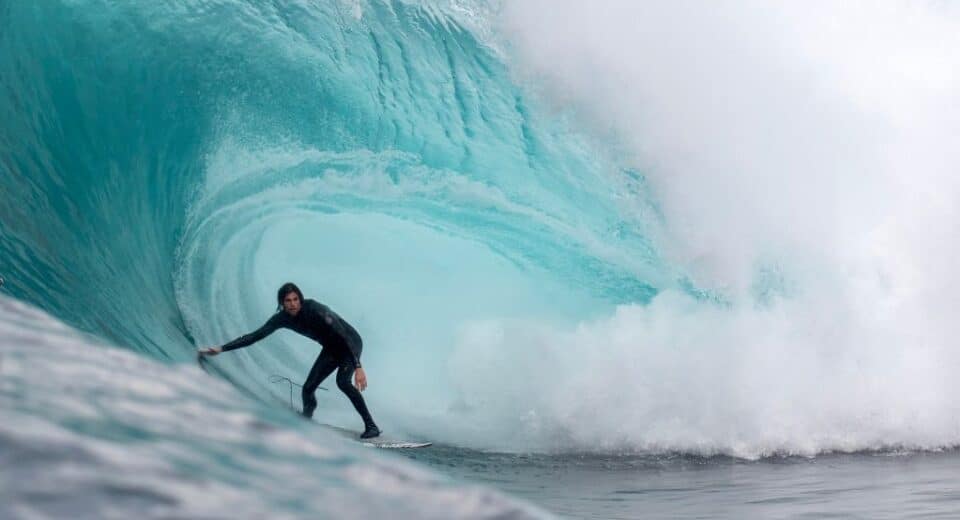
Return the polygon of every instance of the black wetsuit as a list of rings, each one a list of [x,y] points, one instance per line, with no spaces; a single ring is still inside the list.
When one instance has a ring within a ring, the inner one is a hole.
[[[302,388],[303,415],[311,417],[317,404],[314,393],[321,382],[335,370],[339,368],[336,378],[337,387],[345,393],[361,416],[367,428],[375,425],[361,394],[350,382],[355,369],[361,367],[360,358],[362,350],[362,340],[358,332],[348,323],[326,306],[312,299],[304,299],[301,309],[296,316],[292,316],[285,311],[278,311],[261,327],[255,331],[238,338],[220,347],[224,352],[248,346],[264,338],[280,328],[287,328],[315,340],[323,346],[322,350],[311,370]]]

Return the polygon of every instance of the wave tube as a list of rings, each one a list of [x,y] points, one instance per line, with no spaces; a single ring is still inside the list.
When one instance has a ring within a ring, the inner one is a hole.
[[[767,179],[739,155],[710,155],[709,150],[737,150],[717,132],[694,141],[700,121],[671,101],[673,76],[645,73],[652,60],[633,63],[630,39],[598,46],[613,62],[591,58],[592,35],[604,34],[589,13],[579,13],[582,46],[560,59],[525,38],[534,28],[551,37],[550,9],[458,4],[426,6],[395,2],[261,4],[241,1],[184,1],[145,5],[119,5],[91,0],[3,6],[0,65],[0,168],[0,266],[10,293],[91,334],[158,359],[187,361],[198,344],[219,343],[259,326],[274,309],[272,292],[290,279],[355,323],[365,340],[372,410],[393,427],[466,447],[547,451],[675,451],[753,456],[906,446],[934,448],[956,444],[956,409],[938,397],[952,389],[942,367],[954,367],[942,321],[906,320],[905,326],[872,306],[848,305],[866,299],[896,301],[864,270],[845,271],[837,258],[800,256],[826,228],[775,218],[778,206],[798,211],[793,197],[780,206],[749,196],[719,212],[709,195],[750,184],[718,173],[742,170],[748,180]],[[268,384],[269,374],[303,377],[317,346],[282,331],[255,347],[216,359],[216,372],[269,407],[288,403],[285,389]],[[863,214],[836,205],[801,222],[841,222],[856,230]],[[758,140],[770,165],[793,149],[787,143]],[[332,395],[321,404],[334,420],[350,420],[344,400]],[[784,105],[807,98],[777,82],[766,91],[783,94]],[[764,123],[730,135],[777,136]],[[830,133],[811,155],[840,148]],[[853,184],[843,181],[825,200],[840,200]],[[837,129],[852,121],[843,110],[827,127]],[[595,122],[614,121],[613,137]],[[659,56],[650,44],[637,56]],[[927,307],[895,305],[885,311]]]

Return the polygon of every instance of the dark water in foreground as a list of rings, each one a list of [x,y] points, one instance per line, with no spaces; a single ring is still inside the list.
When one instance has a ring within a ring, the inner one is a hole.
[[[828,455],[814,458],[791,458],[748,461],[727,458],[559,456],[492,454],[440,447],[431,451],[409,451],[407,456],[446,473],[494,487],[525,499],[562,517],[627,519],[634,518],[955,518],[960,517],[960,452],[933,453]]]

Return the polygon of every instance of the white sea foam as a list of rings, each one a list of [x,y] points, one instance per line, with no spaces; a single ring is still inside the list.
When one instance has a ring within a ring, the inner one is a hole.
[[[953,259],[957,251],[958,151],[960,60],[960,13],[948,5],[931,3],[811,4],[594,3],[516,2],[504,6],[504,30],[516,59],[518,77],[556,103],[574,110],[590,131],[613,132],[647,176],[664,213],[663,254],[688,272],[696,285],[718,293],[727,303],[698,302],[669,289],[648,306],[622,306],[613,317],[583,323],[574,331],[553,331],[525,323],[495,322],[464,329],[455,365],[467,408],[489,431],[483,439],[512,438],[522,445],[672,450],[757,456],[774,452],[813,454],[825,450],[862,450],[894,445],[934,448],[960,443],[960,410],[953,400],[957,368],[955,308],[960,281]]]

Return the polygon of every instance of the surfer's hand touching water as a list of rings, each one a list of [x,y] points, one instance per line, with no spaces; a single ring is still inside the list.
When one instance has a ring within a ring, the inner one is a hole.
[[[362,391],[366,389],[367,385],[367,379],[363,367],[358,367],[355,372],[355,386],[358,390]]]
[[[202,355],[209,356],[214,356],[222,352],[222,349],[219,347],[207,347],[209,348],[202,349],[198,352]]]

